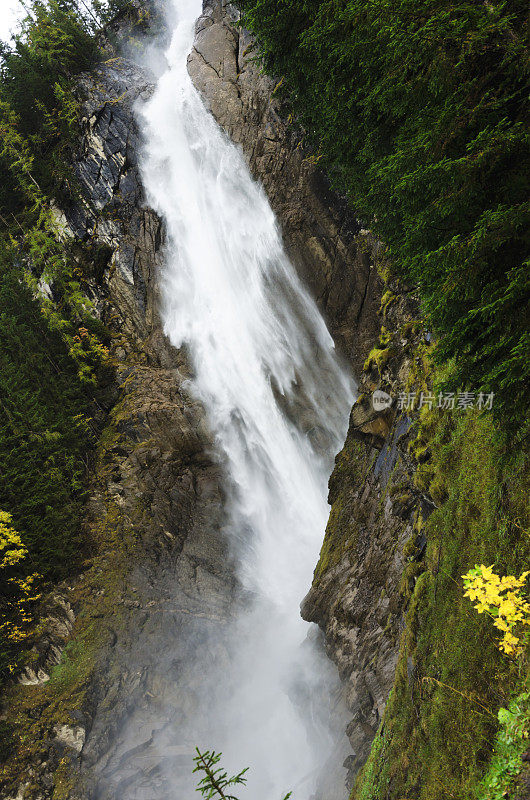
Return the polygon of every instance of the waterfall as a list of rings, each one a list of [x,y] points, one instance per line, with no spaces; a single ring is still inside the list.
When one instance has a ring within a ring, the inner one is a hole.
[[[310,585],[328,517],[327,482],[335,454],[343,444],[354,393],[353,381],[336,357],[333,341],[316,306],[300,282],[285,253],[277,223],[262,188],[252,179],[242,156],[209,114],[187,73],[187,56],[192,46],[195,20],[201,12],[202,0],[173,0],[175,21],[164,70],[151,97],[139,112],[146,145],[140,166],[148,204],[163,218],[166,228],[165,266],[161,280],[162,316],[165,332],[175,347],[186,347],[192,365],[191,392],[202,403],[226,477],[228,530],[244,598],[226,636],[230,639],[231,668],[219,667],[220,698],[206,710],[211,717],[211,741],[195,742],[199,746],[223,751],[228,766],[249,767],[247,796],[255,800],[280,800],[291,787],[296,800],[307,800],[315,794],[316,776],[328,755],[327,708],[319,708],[322,681],[330,669],[309,636],[310,628],[300,617],[299,604]],[[327,796],[321,800],[343,800]]]

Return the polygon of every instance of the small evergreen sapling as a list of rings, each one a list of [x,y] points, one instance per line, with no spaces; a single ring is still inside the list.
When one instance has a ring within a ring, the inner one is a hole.
[[[197,756],[194,757],[195,766],[194,773],[203,773],[203,776],[199,782],[197,789],[205,800],[211,800],[215,798],[223,800],[238,800],[237,796],[227,793],[226,790],[236,785],[246,785],[247,781],[246,775],[248,767],[244,769],[236,775],[229,777],[227,772],[219,764],[222,754],[209,751],[202,752],[196,747]],[[290,791],[282,800],[287,800],[292,796]]]

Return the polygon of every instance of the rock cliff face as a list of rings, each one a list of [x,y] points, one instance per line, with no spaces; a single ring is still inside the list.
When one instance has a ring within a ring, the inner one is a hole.
[[[317,622],[325,632],[328,652],[337,665],[347,689],[347,702],[352,715],[347,731],[353,752],[348,761],[351,779],[366,760],[394,681],[401,635],[405,625],[405,611],[416,579],[423,568],[420,563],[426,543],[421,533],[421,522],[428,517],[433,507],[430,499],[415,488],[414,477],[416,467],[410,449],[414,413],[397,409],[397,400],[414,373],[417,347],[423,335],[414,320],[416,310],[414,301],[405,294],[391,297],[378,313],[384,323],[381,339],[371,352],[360,376],[359,397],[352,410],[346,444],[337,459],[329,484],[331,511],[319,562],[316,568],[312,587],[301,607],[305,620]],[[374,392],[383,392],[383,407],[374,407]]]
[[[187,63],[191,77],[213,115],[235,143],[239,144],[254,176],[262,183],[280,223],[287,252],[319,304],[335,339],[358,370],[379,332],[377,314],[381,293],[381,281],[374,265],[380,247],[360,225],[344,201],[331,191],[324,175],[315,162],[314,156],[304,150],[300,134],[281,112],[280,102],[275,96],[275,83],[260,72],[253,40],[238,24],[239,14],[235,6],[222,0],[205,0],[203,12],[197,23],[195,45]]]
[[[202,643],[204,661],[220,655],[211,651],[210,631],[223,624],[231,603],[234,581],[222,534],[223,506],[219,467],[209,458],[210,441],[202,410],[182,388],[189,374],[185,355],[170,347],[160,328],[157,285],[163,232],[156,216],[142,205],[142,191],[136,167],[140,144],[131,105],[151,90],[143,73],[123,59],[101,67],[83,86],[87,95],[83,139],[78,171],[90,205],[96,206],[96,213],[79,207],[66,214],[77,237],[93,236],[113,250],[109,263],[105,315],[121,338],[116,341],[120,392],[107,439],[102,448],[100,473],[103,480],[91,503],[91,526],[102,526],[107,540],[113,526],[118,537],[123,530],[132,554],[126,555],[122,595],[115,596],[120,609],[109,647],[97,656],[99,662],[88,695],[92,706],[80,765],[89,785],[95,785],[89,796],[120,798],[126,786],[134,786],[139,798],[164,791],[159,749],[163,739],[172,738],[170,718],[183,720],[193,712],[193,698],[202,667],[189,660],[190,629]]]
[[[353,751],[347,762],[352,777],[366,759],[394,680],[409,580],[413,582],[417,564],[403,548],[415,538],[414,521],[420,504],[426,516],[431,504],[413,489],[414,462],[407,452],[411,419],[396,411],[396,399],[413,368],[415,302],[396,288],[400,298],[385,294],[385,307],[381,306],[383,282],[376,266],[382,259],[381,247],[368,232],[361,230],[350,209],[332,193],[313,158],[304,151],[298,134],[282,115],[280,103],[275,97],[275,83],[259,71],[253,39],[238,24],[239,14],[232,4],[217,0],[206,0],[196,31],[196,41],[188,63],[191,77],[217,121],[241,148],[254,175],[263,184],[280,221],[287,251],[321,306],[336,341],[343,347],[361,381],[361,396],[353,408],[348,436],[330,481],[331,516],[312,588],[302,606],[303,617],[319,624],[326,634],[327,650],[345,682],[352,719],[347,730]],[[381,413],[373,411],[371,396],[377,388],[392,393],[394,404]],[[374,348],[372,362],[364,367],[365,360],[383,328],[382,339]]]

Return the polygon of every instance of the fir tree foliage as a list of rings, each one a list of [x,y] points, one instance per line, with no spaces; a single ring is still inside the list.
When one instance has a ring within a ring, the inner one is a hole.
[[[38,0],[28,5],[28,13],[10,44],[2,44],[0,71],[0,121],[3,142],[15,135],[24,142],[24,157],[31,162],[31,180],[46,194],[54,195],[66,177],[65,164],[71,143],[76,104],[72,95],[72,76],[90,67],[97,56],[96,42],[90,25],[77,11],[75,3],[64,0]],[[26,201],[25,192],[18,182],[16,172],[17,163],[12,151],[3,146],[1,155],[0,168],[9,181],[2,181],[0,205],[9,214],[23,211]]]
[[[230,793],[231,788],[235,786],[245,786],[247,782],[246,774],[250,768],[244,769],[236,775],[230,776],[220,763],[222,754],[207,750],[203,752],[198,748],[195,749],[197,754],[194,758],[195,767],[193,772],[201,775],[196,791],[200,793],[205,800],[239,800],[236,796]],[[290,791],[282,800],[288,800],[293,795]]]
[[[265,68],[283,79],[282,88],[337,187],[347,192],[358,215],[378,233],[387,246],[397,274],[419,288],[426,313],[439,339],[436,358],[452,367],[446,387],[496,392],[495,407],[508,420],[521,421],[528,406],[530,289],[528,274],[530,242],[528,91],[529,87],[528,4],[524,0],[494,1],[405,0],[240,0],[245,24],[257,33]]]
[[[219,798],[222,800],[239,800],[227,791],[232,787],[238,785],[245,785],[247,781],[246,774],[249,768],[246,768],[236,775],[229,777],[227,772],[219,764],[222,754],[211,751],[202,752],[196,747],[197,754],[194,758],[195,766],[193,772],[203,775],[198,784],[197,790],[205,800],[212,800],[212,798]]]
[[[78,517],[79,506],[83,493],[86,456],[93,438],[90,426],[90,395],[79,378],[77,365],[68,352],[60,332],[52,329],[37,300],[20,276],[16,265],[10,267],[10,253],[1,258],[0,293],[0,506],[11,514],[35,565],[47,576],[60,577],[71,566],[79,549],[81,533]]]
[[[15,127],[17,136],[22,138],[32,162],[32,179],[46,196],[57,196],[68,187],[68,163],[71,159],[78,121],[77,104],[73,92],[73,78],[91,67],[99,57],[98,37],[108,21],[128,5],[125,0],[32,0],[24,4],[27,12],[11,42],[0,43],[0,122],[3,140]],[[14,162],[4,151],[0,158],[0,170],[11,180],[0,187],[0,205],[10,211],[19,210],[26,198],[21,197],[16,177],[12,176]]]

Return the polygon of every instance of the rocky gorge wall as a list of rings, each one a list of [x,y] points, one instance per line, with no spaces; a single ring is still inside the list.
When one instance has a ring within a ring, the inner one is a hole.
[[[317,299],[339,347],[352,364],[359,382],[359,397],[352,410],[347,438],[330,480],[331,513],[313,583],[302,605],[302,615],[325,631],[327,651],[342,677],[349,717],[349,780],[355,800],[441,800],[472,797],[493,751],[496,709],[509,703],[514,676],[494,645],[487,621],[480,621],[462,595],[461,575],[476,563],[497,563],[517,575],[529,558],[519,535],[528,517],[528,482],[520,464],[510,464],[487,415],[433,411],[421,416],[398,407],[398,395],[430,390],[430,338],[419,318],[417,298],[389,278],[383,247],[357,221],[342,198],[333,193],[276,92],[278,81],[261,74],[252,37],[238,25],[238,9],[222,0],[205,0],[189,65],[190,74],[216,119],[241,149],[255,177],[262,182],[278,218],[289,255]],[[42,602],[42,621],[29,665],[5,697],[0,721],[14,732],[14,742],[0,773],[0,799],[9,800],[123,798],[166,799],[169,762],[189,764],[196,739],[181,742],[172,720],[178,717],[202,733],[197,711],[205,678],[214,662],[231,666],[220,636],[237,603],[238,587],[224,535],[223,467],[214,461],[203,411],[185,390],[189,371],[186,354],[170,347],[160,326],[158,286],[165,233],[159,219],[144,204],[137,164],[140,141],[132,106],[138,97],[149,97],[152,77],[130,61],[109,51],[107,61],[80,82],[83,109],[76,169],[83,198],[59,213],[66,234],[95,247],[99,261],[88,290],[97,312],[113,334],[114,395],[93,468],[85,528],[90,547],[83,573],[58,587]],[[524,800],[530,796],[528,765],[509,797]],[[394,400],[375,408],[371,396],[379,388]],[[126,40],[129,26],[121,20],[113,33]]]
[[[352,410],[349,429],[344,448],[338,456],[329,484],[331,511],[324,542],[311,588],[302,605],[302,615],[306,620],[315,622],[325,631],[328,653],[336,664],[347,689],[347,701],[352,717],[347,730],[353,753],[348,760],[350,783],[368,756],[373,739],[381,724],[388,697],[393,686],[406,613],[426,543],[417,521],[428,519],[433,507],[430,497],[417,489],[414,480],[416,465],[409,448],[416,435],[413,426],[415,413],[397,410],[396,402],[414,368],[414,353],[419,337],[413,332],[415,300],[402,293],[381,313],[384,320],[382,337],[368,358],[360,376],[359,397]],[[375,391],[383,391],[394,400],[393,405],[380,409],[374,408],[372,398]]]
[[[114,56],[80,81],[79,92],[83,100],[79,156],[75,166],[84,199],[62,212],[64,235],[98,244],[107,257],[103,279],[92,288],[98,314],[112,331],[116,381],[115,402],[100,440],[86,515],[86,532],[93,552],[81,577],[59,588],[48,602],[49,613],[36,646],[36,660],[7,698],[8,714],[19,733],[20,745],[4,767],[2,797],[121,797],[125,786],[142,780],[159,768],[158,743],[168,723],[168,710],[177,705],[182,715],[193,714],[193,695],[197,688],[197,667],[186,662],[185,644],[194,625],[194,635],[207,640],[209,629],[223,624],[235,584],[221,530],[224,519],[219,465],[208,456],[211,444],[202,409],[184,390],[189,371],[185,356],[169,347],[160,327],[157,286],[163,237],[160,221],[144,204],[136,165],[140,144],[133,109],[134,101],[152,90],[148,77],[133,64]],[[166,641],[173,663],[166,663],[164,647],[153,649],[153,639]],[[146,751],[139,770],[137,754]],[[157,785],[157,774],[147,782]]]
[[[230,659],[219,635],[237,604],[237,582],[224,534],[222,467],[211,458],[211,441],[202,409],[185,391],[189,370],[185,353],[172,349],[160,328],[158,283],[163,259],[164,227],[145,205],[138,170],[139,137],[133,105],[152,91],[151,77],[132,62],[109,52],[109,58],[79,83],[82,111],[80,146],[75,166],[83,198],[60,212],[65,235],[100,248],[104,268],[90,289],[99,316],[112,332],[115,375],[114,403],[98,447],[85,526],[93,551],[81,576],[58,588],[45,603],[43,629],[35,644],[35,659],[7,696],[6,716],[21,741],[4,766],[0,791],[1,798],[79,798],[166,798],[169,763],[190,760],[203,724],[197,714],[202,686],[212,665]],[[347,760],[350,783],[366,759],[393,684],[405,614],[425,544],[416,523],[419,511],[427,518],[433,503],[413,485],[415,465],[408,452],[411,418],[392,407],[375,412],[370,395],[379,387],[396,396],[414,371],[415,349],[422,334],[415,326],[416,302],[400,289],[383,295],[384,256],[380,244],[359,224],[343,199],[334,194],[275,95],[276,82],[259,72],[250,35],[238,26],[238,10],[220,0],[206,0],[188,65],[191,77],[215,118],[242,151],[254,176],[263,184],[278,219],[289,256],[317,300],[336,341],[360,380],[360,396],[352,411],[348,436],[330,481],[331,515],[313,585],[302,606],[302,615],[325,631],[327,652],[339,669],[351,718],[347,731],[353,751]],[[184,720],[197,739],[182,742],[173,721]],[[123,22],[115,32],[123,37]]]
[[[301,606],[304,619],[318,623],[325,633],[328,656],[336,663],[346,689],[351,719],[347,731],[353,752],[348,758],[349,784],[366,759],[393,684],[409,591],[403,588],[403,574],[408,561],[404,546],[415,536],[414,525],[420,505],[425,519],[432,506],[428,497],[422,497],[412,484],[416,465],[408,452],[412,416],[397,411],[396,400],[414,370],[415,347],[421,339],[420,326],[413,326],[418,314],[417,301],[399,286],[383,289],[384,250],[368,231],[363,230],[346,203],[331,192],[317,162],[304,150],[300,134],[283,112],[275,93],[276,82],[260,71],[251,35],[238,25],[239,14],[233,5],[219,0],[206,0],[202,17],[198,20],[196,41],[188,62],[190,75],[216,119],[233,141],[239,144],[255,177],[262,182],[278,217],[289,254],[316,297],[337,343],[348,356],[360,381],[360,397],[353,408],[347,440],[330,479],[331,516],[312,588]],[[380,412],[374,410],[371,398],[376,389],[384,389],[394,397],[393,405]]]

